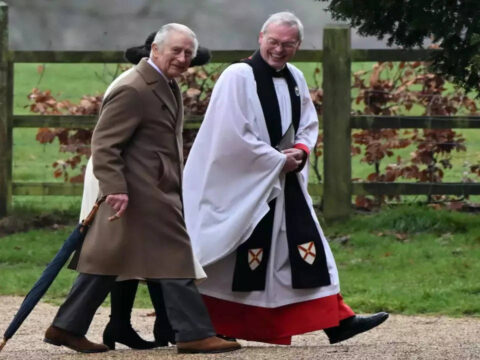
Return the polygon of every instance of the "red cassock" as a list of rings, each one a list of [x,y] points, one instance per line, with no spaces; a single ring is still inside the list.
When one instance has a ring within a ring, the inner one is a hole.
[[[344,303],[341,295],[337,294],[317,299],[287,305],[276,308],[269,308],[247,305],[228,301],[204,295],[203,298],[208,310],[217,333],[236,338],[273,344],[290,345],[292,336],[323,329],[339,325],[339,321],[355,315],[351,308]]]

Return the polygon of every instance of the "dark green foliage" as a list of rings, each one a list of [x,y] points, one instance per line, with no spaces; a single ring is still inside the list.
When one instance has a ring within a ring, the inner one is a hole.
[[[336,20],[348,21],[352,27],[356,28],[361,35],[370,36],[375,36],[380,39],[386,38],[389,45],[395,45],[409,48],[418,46],[422,47],[425,41],[429,39],[442,48],[433,56],[432,70],[444,75],[457,84],[464,87],[468,90],[480,90],[480,20],[480,0],[384,0],[380,1],[362,0],[331,0],[328,10]]]

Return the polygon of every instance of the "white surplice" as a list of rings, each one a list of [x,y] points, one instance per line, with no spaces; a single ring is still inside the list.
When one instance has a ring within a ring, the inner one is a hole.
[[[201,293],[212,297],[244,304],[272,308],[338,294],[340,290],[337,270],[333,256],[316,217],[310,197],[307,192],[308,176],[308,164],[297,176],[322,240],[332,285],[308,289],[292,289],[291,273],[286,234],[284,196],[284,176],[281,172],[286,157],[271,146],[262,108],[258,96],[252,68],[243,62],[230,66],[223,72],[216,84],[203,122],[188,157],[184,172],[183,188],[185,217],[194,252],[209,277],[198,287]],[[271,251],[267,271],[265,291],[235,292],[231,290],[237,247],[248,239],[257,224],[269,210],[268,202],[276,198]],[[301,99],[301,115],[299,127],[295,139],[295,144],[304,144],[310,149],[314,148],[318,133],[318,118],[307,85],[302,73],[295,66],[288,64],[289,69],[296,81]],[[286,131],[291,123],[291,108],[290,97],[286,80],[282,78],[273,78],[279,105],[282,124],[282,133]]]

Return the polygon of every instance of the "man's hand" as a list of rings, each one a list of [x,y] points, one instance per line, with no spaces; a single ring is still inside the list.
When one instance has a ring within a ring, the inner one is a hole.
[[[296,160],[303,161],[306,155],[305,151],[295,148],[284,149],[286,150],[282,151],[282,153],[286,155],[291,154],[293,155]]]
[[[286,173],[291,172],[296,170],[302,162],[304,156],[303,154],[304,152],[299,149],[292,148],[282,151],[283,154],[287,156],[287,157],[286,161],[282,170],[283,173]]]
[[[298,169],[305,159],[306,154],[303,150],[295,148],[290,148],[285,150],[281,152],[288,157],[287,158],[287,159],[284,166],[282,170],[283,173],[286,173],[294,171]]]
[[[108,195],[106,199],[106,203],[110,205],[116,212],[113,216],[109,217],[108,220],[111,221],[116,220],[122,216],[126,209],[128,205],[128,195],[126,194],[110,194],[112,195]]]

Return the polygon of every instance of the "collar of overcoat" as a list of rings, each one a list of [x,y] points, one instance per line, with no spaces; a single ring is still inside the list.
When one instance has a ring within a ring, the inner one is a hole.
[[[173,87],[171,88],[166,78],[155,69],[147,62],[148,58],[144,58],[136,65],[136,69],[145,81],[151,88],[156,97],[165,104],[175,120],[177,125],[182,122],[177,120],[182,119],[183,107],[183,102],[180,90],[175,80],[172,80]]]

